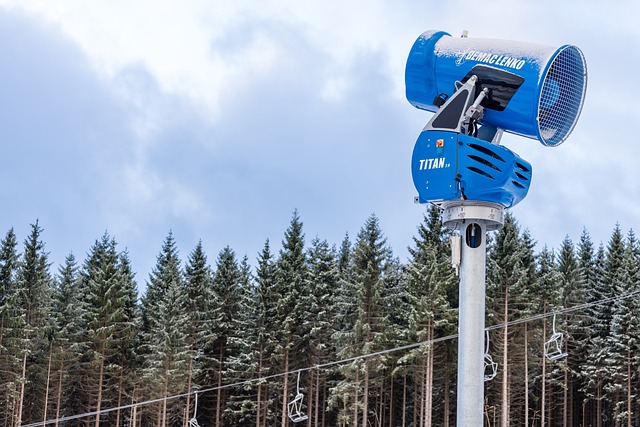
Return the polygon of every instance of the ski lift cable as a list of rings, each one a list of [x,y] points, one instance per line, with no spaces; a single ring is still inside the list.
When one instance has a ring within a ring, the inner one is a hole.
[[[509,321],[506,325],[509,326],[532,322],[534,321],[541,320],[556,315],[560,315],[582,310],[596,306],[610,304],[610,303],[640,295],[640,291],[635,291],[630,293],[608,298],[595,302],[587,303],[563,308],[563,309],[553,311],[539,314],[524,318]],[[492,325],[486,328],[488,330],[493,330],[502,329],[505,325],[504,323]]]
[[[326,368],[375,357],[396,352],[413,349],[421,346],[434,344],[456,339],[458,334],[451,335],[409,344],[362,355],[346,358],[341,360],[331,361],[311,366],[265,376],[198,390],[190,393],[183,393],[110,408],[57,418],[21,425],[21,427],[34,427],[41,426],[109,413],[119,410],[124,410],[185,397],[191,394],[203,393],[261,382],[286,376],[294,373]],[[512,326],[544,319],[557,314],[564,314],[582,310],[593,307],[607,304],[640,295],[640,290],[594,302],[567,307],[556,311],[539,314],[532,316],[490,326],[485,328],[488,331],[502,329],[506,326]]]

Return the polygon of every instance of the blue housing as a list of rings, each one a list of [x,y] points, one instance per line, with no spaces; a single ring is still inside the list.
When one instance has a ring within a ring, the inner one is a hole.
[[[559,48],[527,43],[498,40],[452,37],[444,31],[427,31],[416,40],[410,52],[405,69],[406,96],[410,103],[418,108],[433,112],[437,110],[433,99],[442,94],[450,97],[454,92],[456,84],[473,74],[479,74],[481,87],[488,87],[491,91],[485,105],[484,117],[478,122],[522,136],[539,140],[545,146],[556,146],[565,141],[573,129],[581,111],[586,91],[587,76],[586,63],[582,53],[576,46],[564,45]],[[491,104],[493,98],[503,97],[502,102]]]
[[[532,174],[531,165],[509,149],[480,139],[454,132],[432,130],[421,132],[414,148],[411,165],[413,181],[419,195],[418,199],[420,203],[437,202],[465,199],[497,203],[507,208],[514,206],[526,196],[530,186]]]

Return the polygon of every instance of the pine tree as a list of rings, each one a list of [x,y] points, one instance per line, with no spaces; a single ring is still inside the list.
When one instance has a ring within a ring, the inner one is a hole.
[[[508,328],[512,336],[507,335],[508,343],[502,342],[502,349],[507,348],[509,361],[501,366],[510,378],[507,385],[511,396],[509,422],[528,424],[530,416],[530,410],[533,406],[534,402],[532,398],[532,384],[536,375],[536,369],[531,367],[536,364],[544,344],[537,341],[538,334],[536,329],[525,323],[524,325],[515,325]],[[508,315],[512,320],[527,317],[534,313],[539,313],[539,302],[535,290],[539,285],[539,273],[534,252],[535,242],[527,230],[524,230],[520,237],[519,255],[520,261],[518,266],[521,270],[521,276],[509,289],[509,298]],[[502,386],[504,390],[504,377]],[[552,270],[556,270],[553,265]]]
[[[616,308],[614,304],[608,304],[608,310],[602,312],[603,328],[606,323],[606,329],[601,344],[599,361],[602,363],[602,372],[604,376],[603,388],[611,405],[605,410],[616,418],[619,415],[617,411],[620,400],[620,390],[615,383],[621,380],[621,376],[616,376],[617,367],[612,353],[620,350],[616,345],[616,338],[612,334],[614,325],[613,320]],[[624,269],[624,259],[625,245],[624,238],[620,229],[619,225],[616,225],[608,245],[607,249],[603,279],[603,285],[610,291],[610,297],[616,296],[620,290],[626,289],[627,284],[627,280]]]
[[[613,290],[605,279],[605,272],[608,268],[607,255],[602,245],[600,245],[591,262],[586,261],[589,247],[585,247],[580,255],[582,275],[588,284],[587,302],[593,304],[584,311],[589,323],[584,323],[589,329],[590,338],[586,342],[586,357],[581,368],[582,374],[585,380],[583,387],[588,400],[585,404],[589,409],[586,422],[597,427],[602,427],[602,415],[607,409],[607,403],[604,397],[605,386],[608,375],[606,368],[605,361],[608,353],[607,342],[610,331],[611,317],[611,305],[602,301],[614,297]],[[622,236],[617,226],[611,238],[612,246],[621,247],[622,243]]]
[[[337,255],[337,260],[338,270],[341,276],[342,276],[349,271],[351,265],[352,245],[347,232],[344,238],[341,243],[340,248]]]
[[[632,404],[636,396],[635,384],[638,370],[638,366],[635,359],[639,349],[638,336],[640,332],[640,326],[638,322],[639,311],[632,298],[619,298],[613,303],[611,316],[610,333],[607,341],[608,355],[605,361],[607,365],[610,381],[605,387],[613,406],[612,410],[616,424],[629,426],[633,425],[634,417],[634,408]],[[638,273],[639,250],[638,242],[632,230],[628,235],[626,244],[622,249],[618,245],[619,241],[612,239],[610,243],[606,277],[616,296],[623,296],[640,292],[640,283]]]
[[[318,366],[331,360],[336,351],[335,345],[332,343],[331,336],[336,332],[334,320],[337,314],[335,301],[339,284],[339,277],[338,262],[335,249],[330,247],[326,240],[321,240],[317,237],[312,240],[307,256],[309,276],[307,280],[306,303],[307,307],[306,314],[307,333],[309,344],[309,352],[306,366]],[[327,380],[334,371],[323,371],[318,369],[309,371],[308,393],[309,397],[308,409],[314,426],[326,425],[327,421],[325,412],[328,390]],[[336,420],[328,420],[329,424],[333,424]]]
[[[80,293],[84,312],[84,345],[83,365],[84,371],[82,387],[86,394],[88,407],[98,412],[95,418],[94,426],[98,427],[103,420],[108,420],[108,424],[113,424],[121,418],[120,411],[103,415],[99,413],[104,407],[113,407],[122,401],[124,388],[123,376],[131,370],[129,358],[132,354],[135,305],[135,284],[126,253],[121,255],[117,252],[115,240],[106,233],[95,242],[81,271]]]
[[[16,418],[17,405],[19,400],[18,387],[21,376],[23,343],[22,336],[24,325],[24,317],[19,307],[20,290],[17,281],[17,274],[20,261],[20,256],[17,251],[18,242],[12,227],[0,243],[0,415],[3,425],[12,426]]]
[[[563,317],[563,322],[560,326],[565,332],[564,350],[568,355],[564,367],[563,402],[564,413],[563,417],[570,426],[575,424],[582,409],[582,399],[579,380],[579,363],[584,357],[582,342],[584,340],[581,316],[574,314],[568,314]],[[560,275],[562,294],[562,307],[569,307],[581,305],[586,302],[586,292],[585,283],[581,276],[579,264],[572,240],[567,236],[562,242],[557,259],[557,268]]]
[[[594,401],[590,398],[590,394],[587,386],[588,381],[584,375],[588,353],[588,346],[590,346],[592,318],[585,312],[580,319],[576,328],[575,334],[576,338],[576,353],[580,355],[577,370],[577,374],[580,381],[579,391],[583,399],[579,403],[582,410],[582,414],[581,423],[584,425],[596,423],[593,419],[594,407]],[[594,302],[590,298],[592,294],[591,290],[595,288],[595,284],[599,279],[599,273],[597,270],[594,245],[587,230],[583,229],[577,248],[578,277],[585,292],[584,296],[586,304]]]
[[[215,406],[213,424],[218,427],[225,424],[229,415],[226,405],[229,398],[229,391],[221,386],[226,382],[233,383],[237,379],[232,377],[233,373],[230,365],[231,357],[237,353],[240,343],[240,330],[242,326],[237,315],[243,311],[241,307],[242,300],[241,273],[233,250],[228,245],[219,254],[216,263],[216,269],[213,282],[214,319],[213,332],[216,337],[211,354],[215,362],[214,384],[216,388],[214,395]]]
[[[392,253],[380,229],[376,215],[371,215],[359,232],[353,254],[352,274],[350,283],[345,283],[348,292],[354,292],[356,305],[351,307],[354,322],[352,331],[345,331],[338,335],[341,340],[342,348],[338,355],[342,358],[369,354],[383,349],[389,341],[390,326],[389,295],[385,281],[389,273],[389,269],[393,262]],[[342,371],[346,379],[334,388],[333,403],[342,402],[340,423],[345,423],[349,416],[353,425],[360,422],[364,426],[368,425],[369,417],[382,416],[374,405],[369,403],[380,399],[380,390],[383,383],[382,374],[386,366],[384,357],[360,359],[342,367]]]
[[[17,239],[12,227],[7,233],[4,239],[0,243],[0,351],[2,348],[2,339],[6,325],[10,316],[10,312],[15,302],[13,298],[15,294],[15,286],[16,274],[19,261],[19,257],[17,251]]]
[[[143,376],[147,399],[163,399],[154,407],[147,407],[145,416],[150,421],[160,425],[166,422],[172,422],[183,414],[180,400],[168,402],[165,398],[173,393],[178,394],[185,391],[188,380],[188,361],[190,356],[187,336],[189,320],[186,310],[186,293],[180,259],[173,235],[170,231],[163,244],[155,265],[150,275],[147,290],[142,300],[141,309],[141,332],[143,343],[140,350],[144,360]]]
[[[49,315],[51,279],[49,271],[48,253],[44,251],[44,244],[41,239],[42,229],[37,221],[32,226],[31,233],[24,243],[24,252],[23,259],[19,266],[17,278],[17,287],[19,291],[18,307],[24,320],[22,356],[22,368],[16,425],[25,422],[42,420],[44,415],[41,413],[45,396],[46,372],[43,368],[48,352],[48,346],[46,342],[46,333],[49,327],[47,320]]]
[[[79,269],[74,255],[70,253],[59,270],[53,295],[53,305],[52,312],[58,334],[56,362],[54,366],[54,415],[57,420],[63,414],[81,414],[86,408],[83,404],[83,371],[81,367],[81,355],[87,352],[84,340],[85,310],[84,302],[80,295],[81,291]]]
[[[142,316],[141,332],[143,335],[151,333],[155,326],[155,317],[158,308],[165,296],[172,281],[182,281],[180,266],[180,261],[176,243],[171,230],[163,243],[162,248],[156,259],[156,263],[150,275],[146,288],[146,292],[141,300]]]
[[[303,342],[305,325],[303,321],[306,308],[302,303],[307,277],[307,268],[304,244],[303,224],[299,217],[298,212],[294,211],[290,224],[285,233],[284,238],[277,262],[275,294],[276,304],[275,316],[272,320],[279,326],[274,337],[276,344],[273,354],[274,358],[272,362],[279,372],[287,373],[303,367],[307,357],[308,346]],[[285,427],[289,421],[287,405],[292,393],[288,375],[285,374],[278,398],[281,402],[280,425]]]
[[[120,283],[118,293],[118,304],[122,307],[123,315],[116,328],[117,339],[117,351],[113,368],[114,380],[110,385],[117,397],[116,405],[119,408],[126,403],[131,403],[135,401],[136,389],[139,385],[137,379],[141,366],[136,357],[136,348],[139,343],[138,339],[140,323],[138,308],[138,298],[137,285],[127,250],[119,254],[118,266]],[[115,415],[115,425],[120,425],[123,421],[132,419],[131,412],[124,414],[118,408]]]
[[[213,363],[206,350],[212,348],[215,337],[213,333],[213,323],[212,290],[213,274],[210,267],[201,241],[200,240],[189,256],[185,268],[186,304],[186,312],[189,317],[189,324],[187,330],[187,338],[191,351],[190,367],[187,382],[187,399],[186,407],[188,413],[193,413],[192,404],[193,391],[203,386],[207,387],[212,384],[203,378],[207,370]],[[200,416],[205,405],[199,403]],[[187,415],[188,419],[192,417]],[[205,399],[202,403],[206,403]]]
[[[145,361],[144,375],[150,391],[158,398],[162,399],[157,412],[157,425],[161,426],[170,425],[176,425],[184,416],[184,407],[181,400],[168,400],[167,397],[184,394],[187,389],[189,374],[189,362],[192,358],[192,353],[189,345],[187,333],[190,319],[186,311],[186,293],[178,271],[171,275],[174,279],[169,282],[163,297],[159,302],[156,315],[155,328],[150,332],[148,345],[150,352]]]
[[[252,353],[256,366],[256,377],[262,378],[275,373],[269,355],[274,353],[277,344],[275,340],[278,326],[273,320],[276,315],[277,301],[275,300],[276,272],[275,262],[270,247],[269,240],[266,240],[262,250],[259,255],[255,277],[256,285],[252,301],[254,308],[255,317],[254,340],[255,346]],[[257,385],[256,410],[256,427],[275,424],[275,415],[272,407],[274,402],[273,393],[273,388],[269,389],[269,384],[261,380]]]
[[[562,290],[560,286],[561,279],[555,260],[555,253],[545,246],[539,255],[538,270],[538,280],[534,289],[538,305],[537,310],[545,315],[549,312],[556,312],[560,307]],[[555,349],[553,342],[547,349],[547,342],[552,337],[552,332],[546,319],[543,324],[540,342],[536,344],[544,357],[540,357],[540,417],[542,426],[552,422],[551,418],[553,414],[554,405],[553,396],[553,387],[558,385],[560,373],[549,363],[547,356]],[[553,323],[557,322],[554,315]]]
[[[227,365],[226,375],[233,379],[235,385],[229,388],[229,397],[227,407],[224,415],[225,425],[256,425],[258,406],[255,398],[257,385],[254,381],[258,376],[258,364],[255,357],[255,351],[258,339],[254,329],[258,320],[254,302],[255,292],[252,275],[247,256],[240,262],[238,284],[240,297],[238,303],[235,321],[237,325],[237,334],[230,339],[235,350],[230,356]]]

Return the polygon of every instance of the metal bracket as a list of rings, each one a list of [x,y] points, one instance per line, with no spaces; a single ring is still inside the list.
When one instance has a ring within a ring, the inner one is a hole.
[[[452,94],[443,105],[434,115],[423,130],[440,130],[466,134],[470,121],[470,116],[466,115],[475,104],[475,97],[477,77],[473,75]],[[475,110],[481,108],[478,103]],[[480,101],[486,96],[486,92]]]

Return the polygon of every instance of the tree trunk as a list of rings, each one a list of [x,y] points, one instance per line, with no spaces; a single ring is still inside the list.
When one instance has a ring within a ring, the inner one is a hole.
[[[526,322],[524,325],[524,381],[525,379],[524,390],[525,406],[524,415],[524,426],[527,427],[529,426],[529,393],[528,360],[528,325]]]
[[[546,354],[543,354],[542,361],[542,372],[541,381],[542,381],[541,388],[541,426],[545,426],[547,409],[546,398]],[[543,337],[542,342],[546,343],[547,340],[546,335],[546,320],[543,324]],[[546,314],[546,303],[544,313]]]
[[[419,404],[422,400],[420,394],[420,381],[418,381],[418,375],[420,371],[414,364],[414,383],[413,416],[413,426],[419,425],[417,423],[419,408]],[[421,379],[421,374],[420,377]]]
[[[315,393],[313,377],[313,371],[311,371],[308,380],[308,398],[307,403],[308,401],[307,409],[308,413],[307,424],[306,422],[307,427],[311,427],[312,419],[311,414],[315,408],[314,407],[314,402],[312,397]]]
[[[28,350],[29,336],[28,338],[28,331],[25,340],[25,345],[23,358],[22,365],[22,372],[21,377],[19,397],[19,401],[17,409],[16,420],[15,425],[19,427],[22,423],[22,415],[24,400],[25,389],[26,375],[27,356]]]
[[[284,377],[282,406],[281,427],[287,427],[288,417],[288,410],[287,406],[288,396],[288,375],[286,374],[289,370],[289,358],[288,339],[287,341],[287,345],[285,349],[284,371],[285,373]]]
[[[568,394],[569,386],[568,381],[569,383],[568,372],[568,367],[565,367],[564,372],[564,386],[563,399],[564,403],[563,414],[563,424],[562,422],[563,427],[567,427],[568,413],[569,403]]]
[[[383,380],[381,386],[379,390],[379,394],[376,398],[377,402],[374,406],[376,407],[376,412],[375,416],[377,421],[376,424],[378,427],[382,427],[382,424],[385,416],[384,405],[384,399],[385,395],[384,390],[384,382]]]
[[[505,286],[504,297],[504,309],[503,316],[504,314],[503,341],[503,358],[502,369],[503,373],[502,392],[502,402],[501,425],[503,427],[509,427],[509,417],[510,407],[508,387],[509,378],[508,373],[508,286]]]
[[[602,427],[602,395],[601,397],[602,382],[601,378],[598,378],[597,385],[597,399],[596,406],[597,410],[596,417],[597,427]]]
[[[327,411],[325,410],[326,406],[326,395],[327,397],[326,383],[323,383],[322,392],[321,407],[323,408],[322,413],[321,426],[326,426],[326,417]]]
[[[135,399],[136,392],[135,385],[134,388],[132,392],[132,396],[131,405],[132,403],[131,412],[131,417],[130,426],[135,427],[137,427],[137,405],[135,405],[136,397]]]
[[[571,375],[568,375],[568,380],[570,387],[568,397],[569,409],[568,413],[567,426],[574,426],[574,419],[576,416],[575,412],[576,408],[575,395],[575,385],[574,380]]]
[[[450,388],[450,375],[446,374],[444,381],[444,414],[443,427],[449,427],[450,423],[450,398],[449,394]]]
[[[215,423],[216,427],[222,427],[221,421],[222,401],[222,384],[223,364],[224,350],[224,346],[225,345],[221,344],[219,354],[219,367],[218,374],[217,391],[216,414],[215,419],[216,419]]]
[[[268,422],[269,408],[268,402],[269,398],[269,392],[270,394],[269,386],[270,385],[266,384],[264,390],[264,394],[266,402],[263,406],[264,406],[263,419],[262,424],[264,425],[261,427],[267,427]]]
[[[261,394],[262,392],[262,386],[261,382],[258,382],[257,391],[256,414],[256,427],[260,427],[261,414],[262,398]],[[262,377],[263,351],[263,344],[261,341],[260,346],[258,364],[258,377],[260,378]]]
[[[187,386],[186,405],[184,419],[183,423],[183,427],[187,427],[189,421],[192,417],[191,418],[190,414],[191,392],[192,380],[193,356],[190,355],[189,360],[189,366]],[[195,407],[194,409],[194,418],[195,416]],[[190,347],[193,349],[193,346]]]
[[[426,401],[425,426],[432,426],[433,400],[433,373],[434,353],[433,344],[430,342],[427,352],[426,380],[425,401]],[[429,319],[427,339],[431,342],[434,337],[434,325]]]
[[[358,407],[359,395],[358,391],[359,383],[359,369],[356,370],[355,386],[356,384],[353,403],[353,419],[351,425],[356,426],[357,426],[358,414]]]
[[[339,426],[342,427],[346,426],[348,423],[347,424],[346,414],[348,410],[347,399],[344,399],[343,402],[343,411],[345,415],[343,418],[341,416]]]
[[[137,405],[134,405],[132,409],[131,421],[131,425],[134,427],[138,426],[137,425]]]
[[[395,423],[394,422],[394,413],[395,413],[394,409],[395,405],[394,396],[394,380],[393,375],[391,375],[390,382],[390,388],[389,409],[389,427],[393,427]]]
[[[50,342],[48,362],[47,375],[45,393],[44,403],[43,416],[43,424],[44,426],[47,419],[48,404],[49,398],[49,390],[51,374],[52,355],[53,345],[53,339]]]
[[[159,427],[164,427],[161,425],[162,417],[162,412],[163,406],[162,402],[159,402],[156,416],[156,426]]]
[[[426,357],[422,357],[421,376],[420,375],[421,385],[420,412],[419,421],[418,426],[425,426],[426,415],[427,397],[427,366],[426,368],[427,362]]]
[[[319,406],[320,404],[319,399],[320,395],[319,391],[320,387],[320,374],[319,370],[316,370],[316,378],[314,406],[314,427],[318,427],[319,423]]]
[[[61,358],[60,367],[58,373],[58,385],[57,389],[56,410],[56,420],[54,426],[58,427],[60,415],[62,395],[63,376],[63,372],[64,364],[63,360]],[[62,354],[62,349],[61,352]]]
[[[104,356],[106,345],[105,341],[103,339],[102,346],[100,356],[99,372],[98,385],[98,394],[96,408],[96,412],[95,427],[99,427],[100,421],[100,417],[102,394],[102,389],[104,369]]]
[[[407,380],[407,372],[405,367],[403,377],[403,390],[402,411],[402,427],[406,427],[406,416],[407,408],[406,410]]]
[[[363,416],[362,427],[368,427],[368,409],[369,387],[369,374],[368,363],[369,362],[365,361],[364,380],[364,385],[363,389],[364,393],[363,400]]]
[[[164,374],[165,380],[164,382],[162,396],[163,396],[161,420],[160,427],[164,427],[167,426],[167,402],[169,383],[169,370],[167,369]]]
[[[631,419],[632,421],[632,393],[631,376],[632,378],[631,365],[632,361],[630,347],[627,350],[627,427],[632,427]]]
[[[116,412],[116,421],[115,425],[116,427],[120,426],[121,408],[120,410],[122,398],[123,391],[122,393],[123,377],[124,377],[123,370],[121,370],[119,378],[118,391],[117,409]]]

